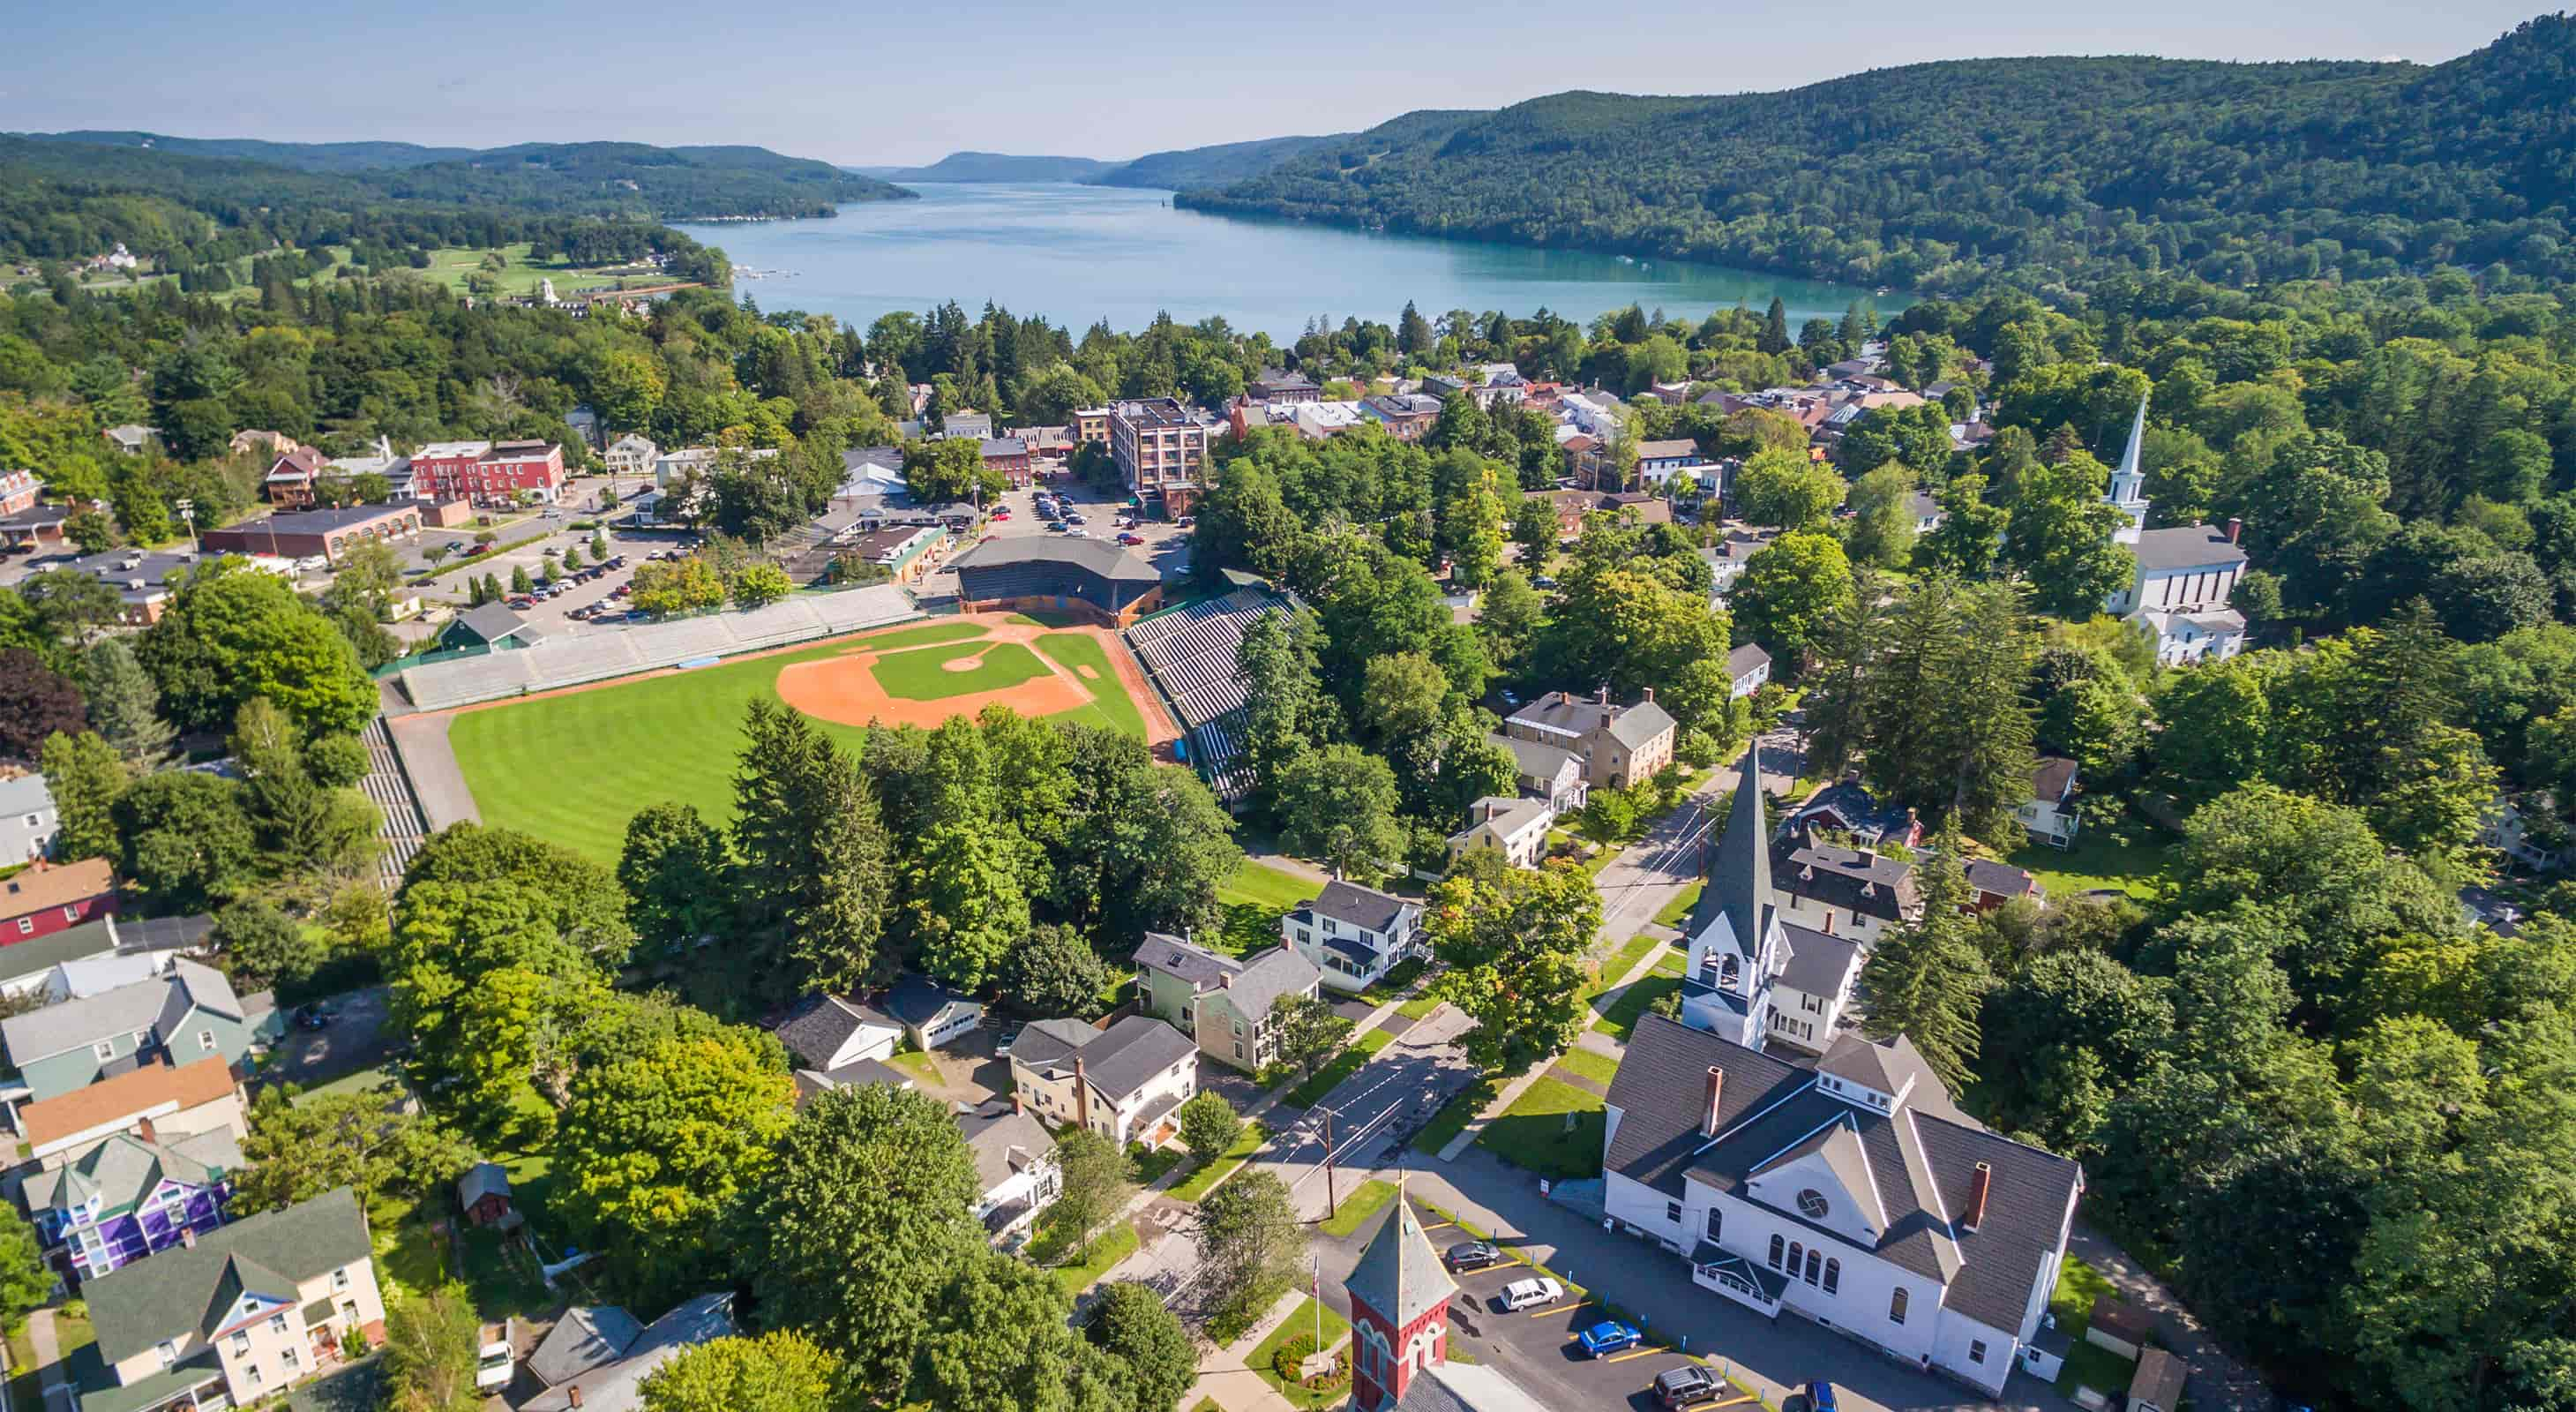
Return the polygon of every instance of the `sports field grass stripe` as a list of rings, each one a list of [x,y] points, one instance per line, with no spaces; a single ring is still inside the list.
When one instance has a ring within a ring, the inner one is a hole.
[[[850,645],[880,651],[966,640],[984,636],[987,630],[984,623],[961,621],[927,624],[867,637],[863,643]]]
[[[1034,643],[1039,653],[1075,674],[1094,699],[1093,709],[1109,725],[1142,740],[1147,735],[1144,719],[1098,639],[1088,634],[1070,632],[1042,634]],[[1085,677],[1081,669],[1089,667],[1093,675]]]
[[[893,653],[879,658],[868,669],[887,696],[905,700],[934,701],[973,693],[1006,689],[1048,674],[1045,667],[1029,649],[1016,643],[959,642],[945,646]],[[968,671],[951,670],[947,664],[980,654],[980,661]]]

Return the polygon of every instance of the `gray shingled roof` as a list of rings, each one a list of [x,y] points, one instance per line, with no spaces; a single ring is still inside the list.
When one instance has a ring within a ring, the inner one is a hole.
[[[581,1412],[630,1412],[641,1405],[640,1384],[655,1369],[689,1347],[734,1334],[730,1292],[703,1295],[687,1301],[647,1326],[617,1363],[578,1375],[571,1383],[582,1392]],[[568,1387],[556,1386],[522,1404],[519,1412],[563,1412],[573,1406]]]
[[[1241,970],[1240,963],[1179,937],[1148,930],[1133,956],[1136,964],[1174,977],[1190,985],[1194,991],[1212,990],[1223,986],[1228,978]]]
[[[0,1021],[0,1043],[5,1043],[11,1060],[22,1068],[44,1057],[90,1046],[101,1038],[172,1026],[194,1007],[239,1019],[247,1015],[242,1003],[220,971],[181,957],[167,975]]]
[[[1228,997],[1240,1012],[1255,1019],[1267,1015],[1280,997],[1311,992],[1320,981],[1320,970],[1291,946],[1272,947],[1244,965],[1227,990]]]
[[[899,1022],[874,1007],[827,993],[818,993],[802,999],[772,1031],[789,1052],[810,1066],[829,1065],[850,1038],[868,1024],[899,1030]]]
[[[1945,1305],[1994,1328],[2017,1329],[2031,1292],[2055,1246],[2068,1203],[2083,1185],[2077,1164],[1987,1132],[1959,1113],[1927,1070],[1909,1100],[1893,1115],[1857,1107],[1819,1088],[1814,1073],[1661,1017],[1642,1018],[1606,1100],[1623,1114],[1605,1159],[1608,1168],[1674,1196],[1683,1192],[1682,1176],[1742,1197],[1747,1179],[1785,1149],[1813,1138],[1829,1125],[1848,1127],[1888,1220],[1874,1253],[1912,1272],[1949,1283]],[[1902,1071],[1922,1062],[1907,1043],[1879,1047],[1854,1039],[1838,1043],[1827,1060],[1859,1061],[1859,1050],[1876,1051],[1876,1065]],[[1981,1161],[1994,1173],[1986,1220],[1973,1233],[1957,1227],[1947,1213],[1964,1213],[1975,1165]],[[1700,1136],[1707,1068],[1724,1071],[1717,1140]],[[1849,1244],[1791,1211],[1781,1217]]]
[[[1858,941],[1850,937],[1834,935],[1783,922],[1783,934],[1790,950],[1778,978],[1779,982],[1809,995],[1832,995],[1838,993],[1860,962]]]
[[[1101,1031],[1072,1018],[1043,1020],[1026,1027],[1014,1048],[1013,1061],[1025,1067],[1062,1076],[1070,1073],[1075,1058],[1081,1059],[1087,1081],[1114,1102],[1122,1100],[1154,1077],[1196,1051],[1193,1042],[1169,1024],[1149,1016],[1130,1015]]]
[[[1522,777],[1550,780],[1557,778],[1566,764],[1575,759],[1570,752],[1555,746],[1492,732],[1487,737],[1488,742],[1505,748],[1514,756],[1517,773]]]
[[[2229,541],[2224,530],[2203,525],[2145,530],[2131,547],[2142,570],[2172,570],[2188,568],[2242,566],[2248,559],[2241,546]]]
[[[1065,563],[1080,567],[1111,581],[1161,582],[1160,571],[1110,541],[1074,536],[1028,536],[986,540],[950,561],[953,569],[980,569],[1035,562]]]
[[[916,975],[907,975],[886,993],[882,1003],[884,1011],[905,1025],[922,1028],[935,1028],[955,1008],[980,1006],[973,998]]]
[[[1727,824],[1712,855],[1699,915],[1693,922],[1692,935],[1699,935],[1717,915],[1727,916],[1737,944],[1749,955],[1759,949],[1765,919],[1773,908],[1769,848],[1760,773],[1759,745],[1749,743],[1743,757]]]
[[[957,1119],[976,1168],[981,1188],[988,1192],[1057,1148],[1056,1140],[1036,1118],[996,1104],[997,1112],[960,1114]]]
[[[1445,1302],[1457,1289],[1408,1200],[1400,1192],[1392,1213],[1382,1223],[1344,1284],[1351,1298],[1370,1307],[1398,1329],[1409,1325],[1417,1316]]]
[[[1619,712],[1609,727],[1609,734],[1634,751],[1656,738],[1674,730],[1677,722],[1659,705],[1649,699]]]
[[[1792,849],[1782,867],[1781,889],[1795,896],[1814,899],[1889,922],[1901,921],[1919,897],[1912,864],[1872,850],[1858,850],[1834,844],[1813,843]]]
[[[30,1209],[48,1207],[65,1210],[95,1197],[102,1200],[104,1210],[112,1212],[133,1207],[167,1179],[198,1187],[215,1186],[225,1174],[246,1165],[230,1129],[215,1129],[159,1144],[130,1133],[117,1133],[70,1165],[29,1176],[23,1191]]]
[[[541,641],[545,635],[505,603],[491,602],[469,609],[458,615],[455,621],[473,632],[487,643],[496,644],[515,637],[526,643]]]
[[[207,1316],[221,1290],[246,1288],[294,1301],[297,1283],[370,1258],[372,1247],[353,1192],[343,1187],[283,1210],[253,1216],[199,1236],[194,1246],[168,1250],[88,1281],[84,1287],[101,1357],[112,1364],[149,1350],[163,1340],[208,1332]]]
[[[1730,650],[1727,661],[1727,668],[1731,678],[1738,678],[1760,667],[1767,666],[1772,660],[1767,652],[1758,645],[1749,643]]]
[[[1405,899],[1352,883],[1337,880],[1328,884],[1303,910],[1381,934],[1392,928],[1407,903]]]
[[[577,1306],[567,1310],[527,1359],[527,1368],[549,1387],[565,1383],[585,1372],[615,1364],[642,1333],[642,1326],[625,1308],[614,1306]]]

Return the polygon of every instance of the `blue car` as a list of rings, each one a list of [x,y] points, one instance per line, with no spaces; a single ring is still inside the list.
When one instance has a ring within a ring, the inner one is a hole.
[[[1637,1328],[1617,1321],[1604,1321],[1584,1330],[1579,1336],[1579,1341],[1587,1356],[1597,1359],[1633,1348],[1642,1342],[1642,1334]]]
[[[1822,1381],[1808,1383],[1806,1390],[1810,1412],[1837,1412],[1837,1407],[1834,1388],[1831,1383]]]

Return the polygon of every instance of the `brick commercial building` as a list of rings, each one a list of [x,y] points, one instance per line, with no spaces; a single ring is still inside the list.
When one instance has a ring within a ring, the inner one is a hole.
[[[421,513],[416,506],[408,503],[279,513],[267,518],[207,531],[200,538],[208,554],[228,552],[296,558],[319,556],[335,563],[359,543],[415,536],[421,531]]]
[[[1031,457],[1027,440],[1019,436],[981,438],[980,452],[983,463],[987,468],[1001,471],[1014,488],[1026,488],[1031,482]]]
[[[523,493],[544,504],[557,500],[566,477],[561,446],[544,442],[510,442],[462,441],[430,444],[419,449],[410,457],[413,476],[412,495],[433,500],[464,498],[482,505],[515,503]]]
[[[1191,417],[1181,403],[1171,397],[1119,402],[1109,412],[1110,449],[1125,486],[1151,509],[1158,499],[1164,513],[1175,518],[1190,513],[1201,490],[1201,475],[1207,452],[1209,428]]]

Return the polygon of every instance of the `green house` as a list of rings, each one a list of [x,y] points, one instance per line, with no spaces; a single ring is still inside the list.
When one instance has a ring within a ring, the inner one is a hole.
[[[1227,957],[1177,937],[1149,931],[1135,953],[1140,1008],[1192,1037],[1202,1052],[1243,1071],[1255,1070],[1277,1058],[1275,1026],[1270,1012],[1280,999],[1291,995],[1316,996],[1322,973],[1295,950],[1283,946],[1267,950],[1247,961]]]
[[[153,1062],[187,1063],[212,1054],[238,1065],[256,1041],[273,1040],[283,1033],[283,1019],[263,994],[244,1001],[220,972],[193,961],[179,958],[168,973],[0,1021],[0,1041],[36,1101],[50,1099]]]

